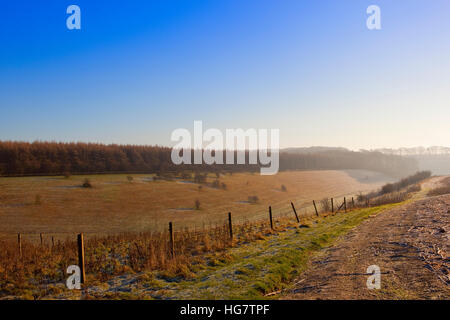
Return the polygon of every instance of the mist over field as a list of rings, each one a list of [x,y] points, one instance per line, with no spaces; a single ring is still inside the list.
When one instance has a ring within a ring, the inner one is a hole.
[[[381,149],[375,150],[386,154],[399,155],[408,158],[414,159],[417,163],[418,168],[421,170],[427,170],[431,171],[434,175],[446,175],[450,174],[450,148],[436,146],[427,148],[423,147],[411,148],[387,149]]]

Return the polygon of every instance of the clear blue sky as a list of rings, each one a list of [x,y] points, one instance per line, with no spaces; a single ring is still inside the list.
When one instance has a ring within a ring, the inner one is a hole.
[[[406,1],[366,0],[327,1],[273,0],[95,1],[24,1],[3,1],[0,10],[0,140],[27,140],[82,141],[170,145],[170,133],[177,128],[193,129],[193,120],[203,120],[205,128],[280,128],[281,147],[321,145],[360,148],[450,145],[450,2],[446,0],[410,0]],[[366,27],[366,8],[373,3],[381,7],[382,31],[369,31]],[[81,30],[67,30],[66,25],[66,7],[75,3],[81,7]]]

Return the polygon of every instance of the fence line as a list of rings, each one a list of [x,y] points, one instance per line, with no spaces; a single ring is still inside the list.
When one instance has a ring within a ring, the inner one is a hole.
[[[5,232],[0,232],[0,234],[9,235],[18,234],[18,243],[21,251],[22,249],[24,235],[39,235],[40,244],[43,246],[45,241],[44,242],[45,235],[51,235],[51,242],[52,246],[55,246],[55,235],[78,235],[80,232],[64,232],[23,232],[19,233]],[[269,205],[269,222],[272,229],[274,228],[274,219],[278,217],[286,217],[291,214],[294,213],[296,221],[300,223],[299,215],[293,202],[290,201],[291,209],[287,208],[273,211],[273,207]],[[240,218],[241,224],[250,223],[258,223],[263,221],[266,214],[262,210],[258,213],[252,213],[250,219],[247,217]],[[106,237],[119,235],[136,234],[135,232],[83,232],[83,235],[96,235],[100,237]],[[344,200],[335,212],[334,211],[334,198],[330,198],[332,204],[331,213],[336,213],[340,212],[344,207],[347,212],[347,207],[346,196]],[[228,214],[228,226],[230,234],[230,238],[233,238],[233,234],[231,216],[231,211]],[[205,231],[205,224],[202,229],[197,231],[196,225],[192,231],[189,227],[185,225],[185,229],[195,233],[197,232],[201,233]],[[313,206],[316,217],[320,216],[316,201],[313,199]],[[301,216],[308,216],[307,209],[311,206],[306,203],[298,208],[305,209],[305,214],[301,214]],[[352,208],[356,208],[353,196],[352,198]],[[169,234],[171,230],[174,234],[173,225],[171,229],[169,227]],[[365,207],[371,206],[367,200]],[[0,239],[0,241],[9,241],[5,239]],[[210,229],[212,229],[211,222],[210,223]],[[157,233],[161,232],[163,231],[159,230]],[[146,233],[147,231],[141,232]]]
[[[220,235],[221,234],[216,232],[222,228],[223,232],[229,233],[229,238],[232,244],[233,242],[233,226],[232,213],[228,211],[228,225],[225,221],[223,225],[216,222],[214,226],[210,222],[209,229],[206,228],[204,223],[202,229],[191,231],[186,227],[182,230],[176,231],[172,221],[168,222],[169,228],[164,232],[156,232],[162,240],[163,239],[168,236],[169,238],[169,250],[171,258],[175,259],[176,255],[175,238],[175,234],[190,232],[193,237],[201,236],[208,232],[212,232],[213,231]],[[272,210],[272,206],[268,206],[269,216],[269,221],[267,222],[267,216],[263,219],[258,220],[252,219],[251,223],[247,218],[243,223],[237,225],[243,226],[261,223],[261,225],[267,225],[269,222],[271,230],[276,230],[275,225],[277,221],[276,218],[287,218],[294,213],[296,222],[300,224],[300,219],[295,206],[293,202],[290,201],[291,209]],[[77,233],[78,264],[80,268],[80,279],[82,284],[86,283],[85,250],[84,233]],[[344,208],[347,213],[347,203],[345,196],[342,203],[334,213],[334,200],[332,197],[331,200],[332,205],[331,212],[333,214],[337,214]],[[23,233],[18,233],[17,236],[19,257],[22,258],[23,254]],[[32,234],[39,234],[40,242],[40,246],[44,247],[44,237],[46,233],[41,232],[39,233],[29,233]],[[313,204],[316,216],[316,217],[320,217],[319,211],[316,204],[315,200],[313,200]],[[55,246],[55,239],[53,235],[51,237],[51,245],[52,251]],[[323,206],[322,213],[327,213],[328,204]],[[352,198],[352,209],[356,208],[353,196]],[[145,231],[137,234],[140,235],[146,235]],[[72,232],[66,232],[62,234],[75,234]],[[368,201],[365,205],[369,206]],[[94,235],[99,233],[90,233]],[[150,236],[154,236],[152,232]],[[117,236],[122,234],[114,234]],[[130,233],[135,235],[137,233]]]

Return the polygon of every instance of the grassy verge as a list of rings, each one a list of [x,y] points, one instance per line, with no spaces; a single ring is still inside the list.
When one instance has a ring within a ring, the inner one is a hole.
[[[101,289],[97,287],[87,291],[85,298],[124,298],[189,299],[265,299],[265,294],[286,288],[306,267],[309,260],[321,250],[335,243],[338,238],[360,224],[364,220],[385,210],[401,204],[401,203],[370,208],[360,209],[315,220],[310,222],[307,228],[290,227],[285,231],[266,235],[260,240],[246,244],[217,253],[207,255],[204,260],[191,267],[192,275],[187,279],[172,278],[161,273],[152,272],[142,273],[116,281],[112,281]]]

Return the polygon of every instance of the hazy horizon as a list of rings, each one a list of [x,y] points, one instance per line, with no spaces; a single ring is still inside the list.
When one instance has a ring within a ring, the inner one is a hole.
[[[296,146],[280,147],[280,150],[293,149],[323,148],[338,149],[346,149],[350,151],[376,151],[384,149],[392,150],[409,149],[417,149],[422,148],[427,149],[436,148],[441,148],[450,149],[450,147],[445,145],[439,146],[438,145],[422,146],[404,147],[392,148],[384,147],[368,149],[363,148],[355,149],[350,148],[343,146],[321,145],[298,145]],[[115,145],[127,145],[146,146],[150,146],[173,147],[172,145],[154,144],[144,144],[136,143],[138,144],[130,143],[119,143],[113,142],[107,143],[99,141],[75,141],[67,140],[69,141],[55,140],[14,140],[6,139],[1,141],[21,142],[28,143],[40,142],[61,143],[90,143],[94,144]],[[224,149],[216,149],[219,151]]]

